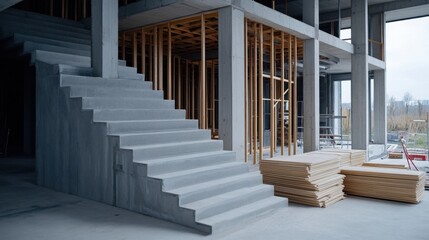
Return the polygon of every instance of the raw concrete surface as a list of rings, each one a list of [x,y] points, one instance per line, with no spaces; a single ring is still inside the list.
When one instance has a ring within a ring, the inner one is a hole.
[[[429,239],[428,225],[429,207],[429,196],[426,191],[424,199],[420,204],[410,204],[356,197],[350,197],[327,208],[323,209],[292,204],[288,207],[277,211],[257,221],[225,233],[207,236],[188,228],[118,208],[40,187],[35,184],[34,163],[32,159],[14,158],[16,159],[0,159],[0,239],[4,240],[45,239],[65,240],[70,239],[155,239],[159,240],[168,239],[301,239],[378,239],[405,239],[409,240],[420,239]]]

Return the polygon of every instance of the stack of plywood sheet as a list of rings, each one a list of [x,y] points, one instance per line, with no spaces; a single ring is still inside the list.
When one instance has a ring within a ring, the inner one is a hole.
[[[365,164],[364,162],[362,166],[367,167],[372,167],[387,168],[404,169],[408,169],[408,167],[404,164],[400,164],[384,163],[366,162]]]
[[[281,156],[261,161],[260,168],[263,175],[264,183],[274,185],[276,195],[287,197],[292,202],[321,207],[326,207],[344,198],[343,185],[344,176],[339,174],[339,160],[336,156],[305,154],[293,156]]]
[[[425,180],[425,173],[420,171],[412,171],[403,169],[368,167],[343,167],[340,172],[346,176],[344,184],[346,193],[352,195],[377,198],[412,203],[419,203],[423,197]]]
[[[349,154],[349,158],[348,161],[342,160],[341,165],[342,166],[360,166],[365,162],[366,158],[366,152],[365,150],[345,149],[327,148],[316,152],[325,152],[338,153],[342,153]]]
[[[402,159],[403,157],[403,156],[402,152],[389,152],[388,157],[388,158],[393,159]]]

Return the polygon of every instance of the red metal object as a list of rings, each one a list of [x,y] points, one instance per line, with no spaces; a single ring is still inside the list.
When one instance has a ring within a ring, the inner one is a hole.
[[[414,163],[413,160],[415,158],[411,158],[411,156],[410,156],[406,147],[403,139],[400,140],[400,141],[402,145],[404,153],[406,157],[409,169],[412,170],[412,169],[411,165],[412,166],[418,171],[418,169]]]
[[[409,155],[410,159],[415,160],[425,161],[427,160],[427,156],[423,154],[416,154],[412,153],[410,154],[409,152]]]

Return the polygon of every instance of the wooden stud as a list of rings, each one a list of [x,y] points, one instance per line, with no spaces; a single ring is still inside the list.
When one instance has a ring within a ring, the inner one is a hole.
[[[159,40],[158,48],[159,46],[158,61],[158,90],[163,90],[163,28],[161,27],[158,32],[159,33],[158,42]]]
[[[257,43],[258,37],[257,31],[258,29],[256,21],[253,26],[254,32],[254,57],[253,62],[254,60],[253,69],[254,72],[253,77],[254,77],[253,82],[253,114],[254,112],[253,121],[253,131],[254,135],[253,144],[254,149],[253,153],[254,155],[253,164],[257,164],[257,139],[258,117],[257,118],[258,110],[258,74],[257,76],[258,70],[258,66],[257,62],[258,56],[258,41]]]
[[[154,56],[153,63],[154,61],[154,66],[153,83],[153,88],[154,90],[158,90],[158,29],[156,25],[153,31],[153,43],[154,41],[153,48],[154,46],[153,51]]]
[[[185,88],[184,86],[185,92],[185,100],[186,118],[189,119],[190,117],[190,109],[189,92],[189,72],[189,62],[187,59],[185,62]]]
[[[153,36],[151,37],[149,37],[149,42],[150,40],[149,47],[149,71],[150,81],[153,81],[153,61],[154,63],[153,57],[154,59],[153,52],[153,48],[154,50],[153,46],[154,42],[153,40]],[[153,34],[153,29],[152,31],[152,36]]]
[[[296,108],[292,107],[293,102],[292,101],[293,98],[292,83],[292,35],[289,34],[288,49],[288,155],[291,155],[292,151],[292,140],[293,126],[294,120],[292,116],[294,116],[292,114],[295,109]]]
[[[260,42],[259,43],[259,97],[258,101],[259,125],[259,160],[261,161],[263,158],[263,61],[264,43],[263,24],[260,24],[259,35]]]
[[[82,8],[83,14],[83,18],[86,18],[87,16],[87,12],[86,14],[87,10],[87,4],[86,0],[83,0],[83,10]]]
[[[192,111],[191,118],[194,119],[195,119],[195,68],[194,64],[191,63],[192,71],[191,89],[191,113]]]
[[[138,51],[137,46],[137,32],[133,32],[133,50],[132,54],[133,58],[133,67],[136,68],[137,66],[137,49]]]
[[[53,16],[54,14],[54,0],[50,0],[50,16]]]
[[[212,61],[212,70],[211,75],[212,73],[211,80],[211,104],[212,114],[211,118],[212,138],[214,138],[215,134],[215,129],[216,131],[215,125],[215,121],[216,117],[215,112],[215,61]]]
[[[200,128],[205,129],[206,129],[205,123],[206,121],[205,111],[206,107],[206,94],[205,90],[206,86],[206,81],[205,77],[206,75],[205,50],[205,19],[204,14],[201,14],[201,48],[200,79],[200,83],[199,87],[200,91],[200,106],[199,111],[200,119],[199,117]]]
[[[142,27],[141,32],[141,71],[146,77],[146,35],[144,30]]]
[[[178,108],[181,109],[182,107],[182,72],[181,59],[182,58],[178,57],[178,75],[177,92],[177,96]]]
[[[294,148],[293,151],[295,156],[296,154],[297,150],[297,110],[298,112],[297,103],[297,56],[297,37],[294,37],[294,59],[293,82],[293,88],[294,92],[293,96],[294,104],[293,108],[294,110],[293,125],[293,130],[294,134],[293,135]]]
[[[171,30],[171,26],[172,25],[168,24],[168,44],[167,42],[168,47],[167,54],[168,54],[167,59],[167,99],[171,100],[172,99],[172,47]]]
[[[65,0],[61,0],[61,18],[65,18]]]
[[[274,97],[275,99],[274,93],[275,89],[274,82],[274,63],[275,59],[274,54],[275,54],[274,45],[274,32],[273,28],[271,28],[270,41],[270,131],[270,140],[271,138],[270,145],[270,157],[273,157],[274,155],[275,148],[274,143],[274,137],[275,139],[274,133],[275,127],[274,120],[275,122],[274,101]]]
[[[285,78],[284,73],[285,69],[284,68],[285,60],[284,62],[285,55],[284,50],[285,52],[285,47],[284,40],[285,42],[284,36],[284,32],[281,32],[281,83],[280,89],[281,93],[281,100],[280,113],[281,111],[280,121],[281,127],[280,125],[281,131],[281,154],[283,157],[284,153],[284,144],[285,146],[284,137],[285,137],[284,132],[285,131],[284,124],[284,98],[284,91],[285,93],[284,86],[284,82]]]
[[[248,56],[248,29],[247,18],[245,18],[244,25],[244,35],[245,39],[244,48],[245,59],[244,76],[244,90],[245,88],[244,95],[244,110],[245,122],[244,120],[245,128],[245,134],[244,138],[245,142],[244,151],[245,152],[244,157],[244,161],[247,162],[248,160],[248,141],[249,143],[248,137],[249,133],[248,126],[248,108],[247,110],[248,104],[247,94],[248,92],[248,83],[247,85],[248,79],[248,70],[249,66],[248,61],[249,61]]]

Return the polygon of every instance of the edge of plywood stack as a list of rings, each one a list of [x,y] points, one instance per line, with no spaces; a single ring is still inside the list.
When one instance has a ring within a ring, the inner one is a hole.
[[[346,193],[352,195],[376,198],[397,201],[412,203],[419,203],[423,197],[425,181],[425,172],[413,171],[402,169],[388,168],[366,167],[343,167],[340,172],[346,176],[344,184]]]
[[[337,156],[318,154],[320,155],[310,154],[302,154],[293,156],[283,156],[262,160],[260,165],[260,169],[263,176],[264,183],[274,185],[276,195],[286,197],[292,202],[320,207],[326,207],[344,198],[343,186],[344,176],[339,174],[340,170],[339,158]]]

